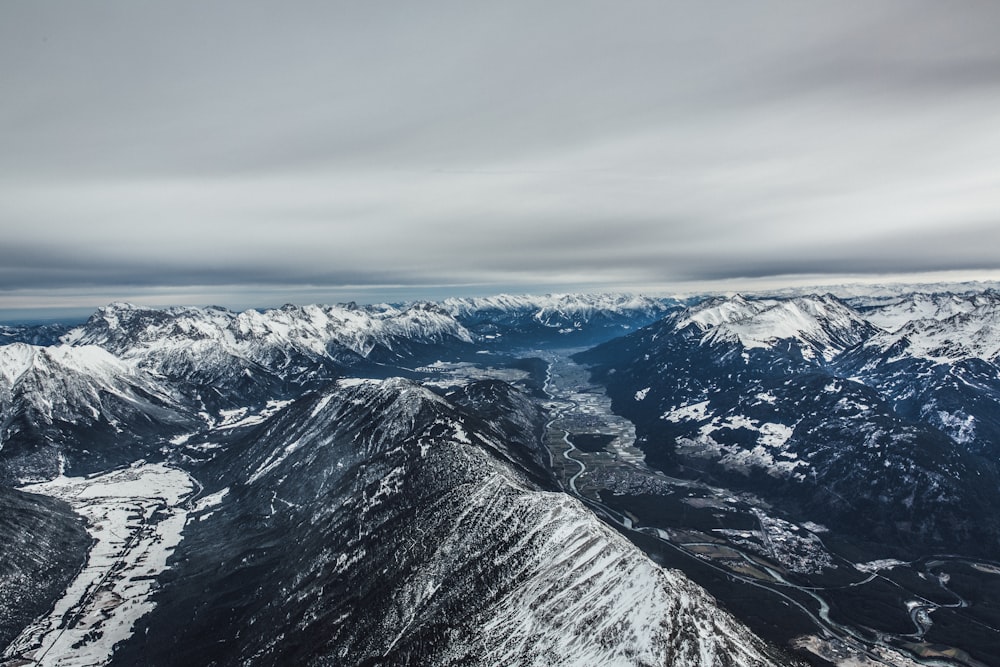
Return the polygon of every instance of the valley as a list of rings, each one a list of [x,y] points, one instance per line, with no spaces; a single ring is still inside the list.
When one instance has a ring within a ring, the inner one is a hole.
[[[129,638],[137,620],[154,607],[151,597],[174,549],[179,544],[190,509],[186,503],[194,496],[197,483],[186,473],[176,467],[139,461],[131,466],[86,478],[57,477],[53,480],[23,487],[24,491],[55,497],[69,502],[74,510],[86,518],[93,542],[87,562],[48,615],[38,619],[22,632],[3,653],[4,665],[100,665],[110,660],[116,644]]]
[[[922,557],[909,562],[890,560],[854,562],[839,554],[854,552],[857,546],[837,539],[833,549],[824,542],[830,530],[807,521],[799,525],[774,515],[775,509],[760,498],[699,482],[671,477],[647,466],[635,443],[634,426],[611,411],[611,402],[601,386],[591,383],[589,370],[571,360],[572,351],[539,351],[547,364],[545,390],[550,398],[546,440],[552,464],[565,488],[665,565],[680,568],[743,616],[752,605],[751,627],[777,643],[791,643],[820,664],[825,662],[894,666],[958,664],[974,667],[989,664],[954,646],[969,645],[957,619],[977,628],[983,639],[976,653],[986,658],[1000,643],[1000,634],[989,599],[978,609],[948,587],[948,569],[957,567],[985,574],[983,585],[991,588],[1000,584],[994,562],[951,558]],[[933,631],[935,611],[951,611],[948,631]],[[858,609],[879,605],[896,626]],[[603,439],[603,447],[577,448],[575,441]],[[792,628],[809,631],[790,637]]]

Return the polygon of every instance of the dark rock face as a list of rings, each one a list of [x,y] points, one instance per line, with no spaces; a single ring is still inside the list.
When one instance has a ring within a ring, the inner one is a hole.
[[[0,626],[0,646],[6,646],[33,619],[48,610],[69,584],[85,561],[91,542],[81,518],[73,513],[65,503],[54,499],[0,487],[0,533],[3,537],[3,545],[0,549]]]

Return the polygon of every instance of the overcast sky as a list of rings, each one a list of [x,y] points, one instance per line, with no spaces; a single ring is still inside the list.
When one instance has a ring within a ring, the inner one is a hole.
[[[379,300],[507,291],[662,288],[699,281],[758,279],[792,274],[873,276],[934,270],[995,277],[1000,260],[1000,2],[920,2],[523,2],[42,2],[0,3],[0,310],[98,305],[121,297],[151,304],[210,301],[238,307],[297,301]]]

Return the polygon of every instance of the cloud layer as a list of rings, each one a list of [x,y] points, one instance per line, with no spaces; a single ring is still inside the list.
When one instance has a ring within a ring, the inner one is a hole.
[[[228,285],[399,286],[462,285],[545,286],[650,284],[787,274],[884,273],[1000,269],[1000,122],[1000,4],[983,2],[956,9],[935,2],[837,3],[832,6],[574,2],[486,3],[6,3],[0,12],[0,301],[13,294]]]

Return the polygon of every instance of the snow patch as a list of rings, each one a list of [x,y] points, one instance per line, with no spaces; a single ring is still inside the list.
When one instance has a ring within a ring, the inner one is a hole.
[[[88,478],[68,478],[61,475],[53,480],[23,487],[24,491],[57,497],[66,501],[88,521],[88,531],[95,541],[85,566],[56,603],[52,611],[29,625],[2,654],[5,659],[21,658],[35,663],[56,666],[103,665],[110,661],[115,645],[131,636],[136,621],[154,608],[152,594],[156,587],[156,577],[165,570],[168,557],[180,541],[188,513],[181,502],[192,493],[194,482],[185,472],[165,465],[139,462],[133,466]]]
[[[700,421],[708,417],[708,409],[709,401],[705,401],[685,405],[667,412],[660,418],[675,423],[685,421]]]
[[[906,565],[906,562],[895,559],[881,559],[868,562],[854,564],[855,569],[864,573],[875,573],[902,565]]]

